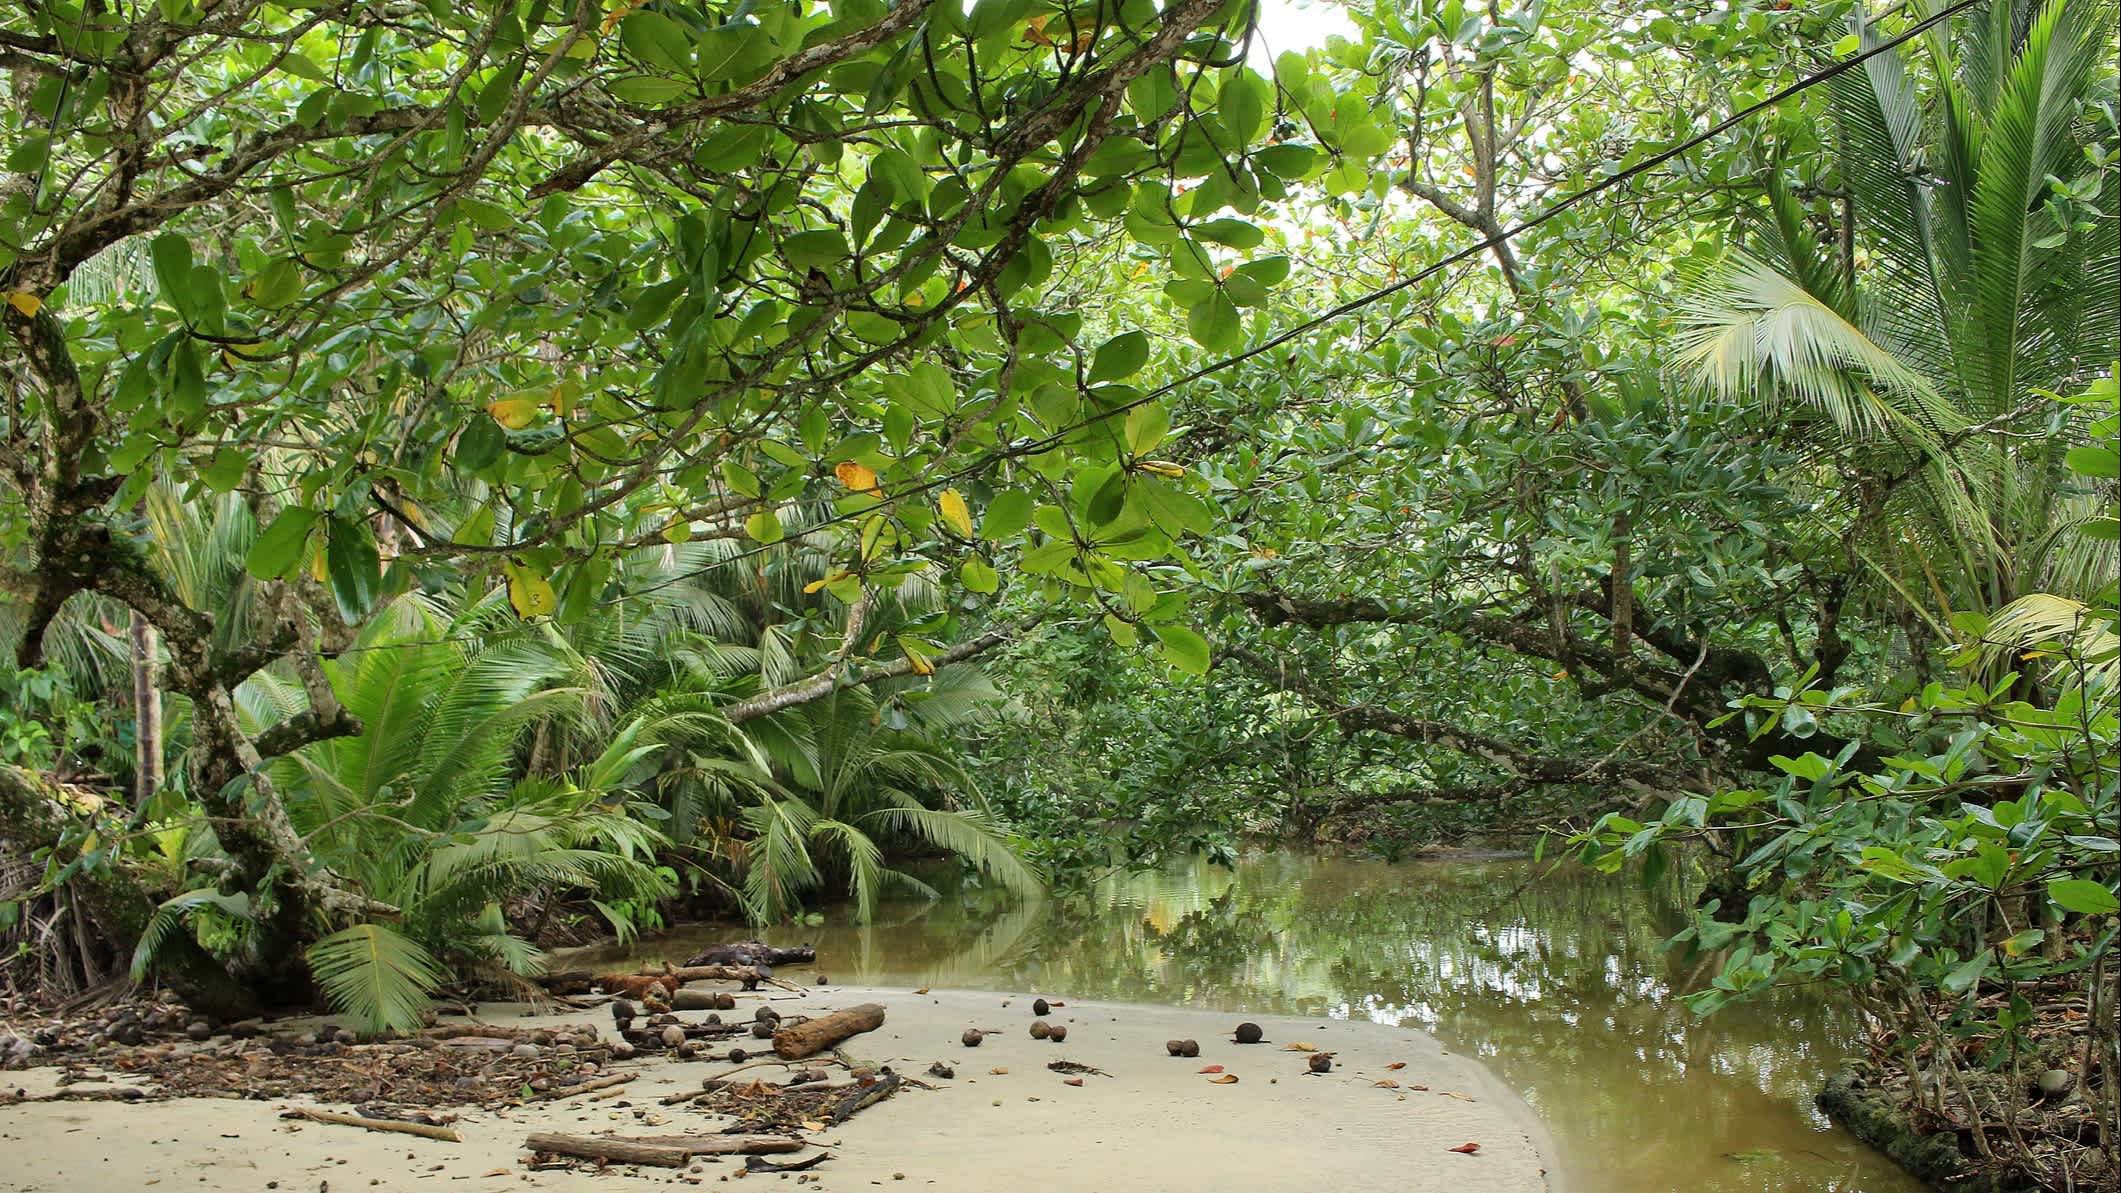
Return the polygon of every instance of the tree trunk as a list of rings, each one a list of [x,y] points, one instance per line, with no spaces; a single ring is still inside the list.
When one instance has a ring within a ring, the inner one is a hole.
[[[256,995],[232,979],[225,968],[199,945],[188,931],[180,927],[163,936],[150,971],[192,1008],[225,1020],[238,1020],[255,1016],[262,1010]],[[111,952],[122,964],[130,958],[155,908],[155,899],[118,857],[77,871],[62,887],[81,903]],[[69,819],[53,791],[34,774],[0,764],[0,852],[24,853],[58,845]]]
[[[151,623],[135,610],[130,616],[133,691],[136,733],[134,807],[143,808],[162,785],[163,736],[161,699],[156,670],[157,635]]]

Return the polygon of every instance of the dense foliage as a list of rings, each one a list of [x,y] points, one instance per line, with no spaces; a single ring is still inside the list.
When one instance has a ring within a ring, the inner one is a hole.
[[[1999,983],[2059,982],[2112,1010],[2116,547],[2117,131],[2111,0],[2003,0],[1890,8],[1736,0],[1693,10],[1381,0],[1347,7],[1348,35],[1278,54],[1243,0],[370,3],[178,0],[129,9],[49,0],[1,16],[0,643],[0,900],[14,977],[63,986],[131,966],[223,1010],[321,992],[375,1024],[407,1024],[441,984],[534,975],[546,944],[716,909],[774,922],[845,894],[862,917],[933,853],[1016,895],[1179,854],[1227,857],[1251,838],[1358,843],[1387,856],[1442,843],[1524,843],[1553,828],[1600,867],[1704,865],[1713,903],[1682,942],[1722,958],[1703,1007],[1787,980],[1845,983],[1905,1057],[1935,1005],[1967,1065],[2059,1064]],[[2064,1065],[2088,1098],[2121,1089],[2121,1059]]]

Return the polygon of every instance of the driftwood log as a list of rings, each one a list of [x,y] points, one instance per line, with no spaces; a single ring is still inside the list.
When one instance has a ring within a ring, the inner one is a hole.
[[[524,1146],[533,1151],[608,1162],[677,1168],[686,1166],[693,1157],[705,1155],[755,1154],[795,1152],[808,1145],[801,1139],[779,1136],[752,1135],[674,1136],[625,1138],[576,1136],[550,1133],[531,1133]]]
[[[874,1030],[883,1025],[886,1009],[882,1004],[862,1004],[786,1026],[773,1033],[774,1052],[783,1059],[800,1059],[830,1048],[854,1035]]]
[[[715,945],[695,955],[686,962],[687,967],[718,964],[772,967],[789,964],[806,964],[816,961],[816,951],[813,947],[777,948],[754,939]]]

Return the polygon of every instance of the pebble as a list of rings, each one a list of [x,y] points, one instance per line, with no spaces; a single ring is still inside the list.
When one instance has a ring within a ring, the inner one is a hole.
[[[2043,1095],[2053,1097],[2068,1093],[2076,1087],[2076,1080],[2073,1074],[2063,1069],[2049,1069],[2040,1073],[2037,1079],[2037,1086]]]
[[[511,1055],[518,1058],[527,1059],[536,1059],[541,1052],[535,1045],[527,1043],[518,1043],[510,1049]]]

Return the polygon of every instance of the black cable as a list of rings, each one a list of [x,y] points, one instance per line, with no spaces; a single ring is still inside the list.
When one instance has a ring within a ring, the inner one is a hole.
[[[1955,15],[1992,0],[1960,0],[1859,53],[1804,77],[1739,110],[1700,133],[1561,198],[1542,211],[1452,253],[1406,277],[1329,308],[1239,353],[1204,364],[1133,399],[1031,440],[988,453],[973,463],[894,493],[891,501],[923,495],[984,473],[1000,463],[1050,449],[1077,432],[1139,409],[1199,380],[1257,358],[1322,327],[1426,281],[1449,268],[1548,223],[1578,205],[1654,170],[1759,114],[1894,49]],[[687,581],[701,573],[687,573],[598,604],[611,607]],[[874,509],[832,515],[804,529],[797,537],[867,516]],[[717,568],[752,558],[783,545],[762,543],[735,553],[713,565]]]
[[[1875,46],[1805,77],[1737,111],[1706,130],[1622,170],[1567,195],[1539,213],[1465,247],[1404,278],[1341,303],[1236,354],[1202,365],[1128,402],[1090,416],[1032,440],[991,452],[969,465],[893,494],[891,500],[922,495],[983,473],[1002,462],[1050,449],[1079,431],[1145,406],[1191,383],[1256,358],[1324,326],[1428,280],[1448,268],[1550,222],[1577,205],[1636,178],[1676,158],[1779,103],[1836,78],[1915,37],[1947,19],[1990,0],[1959,0]],[[807,533],[863,517],[874,510],[833,515],[806,529]],[[765,552],[778,544],[762,544],[735,554],[717,565],[737,562]],[[642,595],[691,577],[674,577],[633,595]]]

